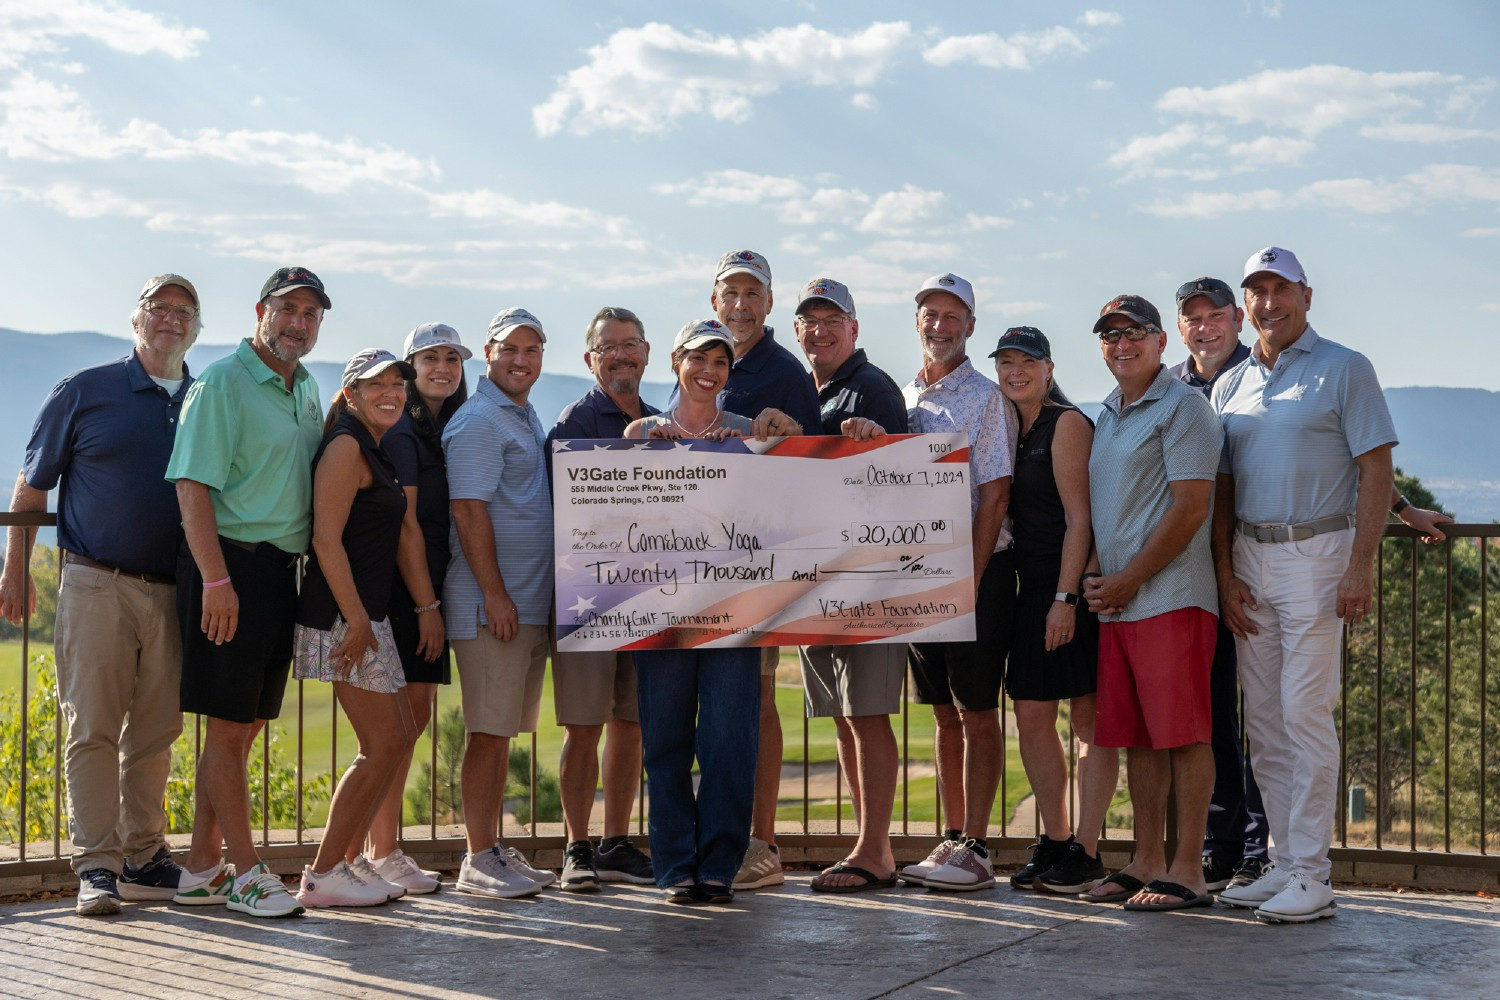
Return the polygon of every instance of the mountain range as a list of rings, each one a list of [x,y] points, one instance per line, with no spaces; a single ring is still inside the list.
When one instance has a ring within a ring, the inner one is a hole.
[[[1464,522],[1500,521],[1500,450],[1492,436],[1500,425],[1500,392],[1469,388],[1435,387],[1403,387],[1384,390],[1401,442],[1394,455],[1397,467],[1418,477],[1436,495],[1441,505]],[[132,348],[127,339],[91,332],[33,334],[0,327],[0,416],[0,468],[11,462],[19,469],[40,402],[56,383],[69,372],[124,355]],[[544,373],[532,390],[531,400],[544,427],[550,427],[565,406],[585,394],[593,383],[584,377]],[[310,361],[307,366],[328,398],[339,383],[343,366],[330,361]],[[189,368],[196,371],[233,350],[233,345],[198,344],[188,356]],[[660,407],[670,391],[669,383],[647,382],[642,384],[642,396]],[[482,374],[482,365],[472,360],[466,367],[471,387]],[[1100,403],[1080,404],[1091,415],[1097,414]]]

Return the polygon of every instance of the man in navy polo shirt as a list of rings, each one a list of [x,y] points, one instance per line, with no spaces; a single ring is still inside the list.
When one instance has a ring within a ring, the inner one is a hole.
[[[628,824],[641,773],[642,748],[634,665],[630,652],[558,653],[554,647],[552,658],[554,698],[557,721],[566,731],[559,769],[563,813],[568,841],[559,887],[565,891],[598,891],[601,882],[655,883],[650,859],[628,840]],[[651,352],[640,319],[629,309],[605,307],[594,316],[586,331],[585,363],[597,381],[585,396],[564,409],[546,442],[549,466],[554,441],[620,438],[631,421],[660,412],[640,399],[639,388]],[[604,836],[596,850],[589,836],[589,819],[600,775],[599,740],[607,729],[603,758]]]
[[[200,329],[198,296],[190,280],[167,273],[147,281],[131,317],[136,343],[128,357],[69,374],[46,397],[35,425],[11,504],[11,512],[45,512],[49,491],[60,488],[57,534],[64,557],[55,628],[58,698],[69,727],[64,748],[72,866],[80,881],[76,912],[86,915],[118,914],[121,899],[169,899],[191,879],[169,858],[163,802],[172,744],[183,726],[177,695],[181,664],[180,636],[176,626],[174,573],[180,529],[173,487],[163,479],[190,377],[183,362]],[[29,564],[36,529],[11,527],[0,590],[0,613],[14,623],[36,606]]]
[[[771,269],[765,257],[752,250],[736,250],[725,253],[718,262],[710,301],[718,320],[730,329],[736,357],[721,402],[723,409],[756,420],[755,434],[794,435],[819,426],[819,402],[811,379],[793,354],[774,340],[773,330],[764,324],[773,304]],[[738,890],[756,889],[782,883],[784,877],[775,841],[774,823],[783,754],[783,735],[774,700],[775,670],[780,657],[778,647],[762,648],[762,693],[754,811],[751,842],[733,887]],[[784,423],[788,417],[799,426],[793,427]]]
[[[849,855],[811,880],[814,891],[841,893],[859,892],[893,886],[895,868],[889,832],[900,758],[889,716],[899,712],[907,664],[905,643],[804,646],[799,650],[807,716],[835,719],[838,752],[857,812],[859,836]],[[804,286],[796,310],[796,336],[811,365],[821,407],[819,431],[826,435],[844,434],[857,440],[907,431],[907,412],[900,388],[856,346],[859,329],[854,302],[846,285],[829,278],[815,278]]]

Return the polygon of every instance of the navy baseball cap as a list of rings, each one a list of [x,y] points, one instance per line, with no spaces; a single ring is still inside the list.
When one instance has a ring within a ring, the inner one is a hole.
[[[1017,350],[1039,360],[1051,361],[1050,344],[1044,333],[1037,329],[1028,325],[1009,328],[1001,337],[995,350],[988,355],[991,359],[997,357],[1002,350]]]

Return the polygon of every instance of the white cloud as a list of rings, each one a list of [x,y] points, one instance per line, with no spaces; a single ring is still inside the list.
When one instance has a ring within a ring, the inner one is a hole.
[[[951,243],[914,240],[885,240],[869,244],[865,252],[871,257],[880,259],[916,262],[930,262],[953,260],[959,252],[957,246]]]
[[[1423,108],[1422,96],[1462,83],[1463,78],[1434,72],[1372,73],[1336,65],[1316,65],[1292,70],[1267,70],[1235,82],[1213,87],[1179,87],[1166,91],[1156,104],[1159,110],[1195,118],[1208,115],[1225,117],[1241,125],[1257,121],[1274,128],[1294,129],[1310,137],[1334,126],[1389,113]]]
[[[659,195],[683,199],[694,207],[721,205],[764,206],[786,224],[801,226],[845,226],[870,235],[901,235],[928,223],[954,227],[965,226],[973,230],[1010,226],[1012,220],[971,213],[959,219],[943,192],[924,189],[909,183],[898,189],[873,195],[857,188],[839,186],[835,176],[821,175],[815,180],[826,182],[812,190],[804,181],[791,177],[758,174],[737,169],[715,171],[684,181],[653,184],[650,190]],[[793,240],[803,240],[811,237],[798,235]]]
[[[177,60],[198,56],[200,46],[208,40],[208,33],[201,29],[183,26],[174,20],[131,8],[113,0],[48,0],[45,4],[13,0],[0,3],[0,68],[16,66],[26,57],[63,50],[62,39],[87,38],[123,53],[137,55],[161,53]]]
[[[651,186],[653,192],[666,195],[687,194],[687,204],[697,207],[724,204],[751,205],[802,197],[807,190],[802,183],[790,178],[758,174],[738,169],[726,169],[709,173],[699,180],[676,183],[659,183]]]
[[[1462,231],[1459,235],[1466,238],[1481,238],[1500,237],[1500,227],[1476,227]]]
[[[1459,164],[1433,164],[1394,180],[1379,178],[1345,178],[1317,180],[1289,193],[1271,189],[1242,192],[1192,192],[1173,198],[1164,198],[1138,207],[1140,211],[1163,217],[1204,218],[1232,212],[1259,210],[1270,204],[1282,210],[1329,209],[1372,215],[1406,212],[1439,203],[1465,204],[1478,202],[1500,204],[1500,169]]]
[[[965,224],[970,231],[983,231],[1008,228],[1014,225],[1014,220],[1006,217],[993,215],[971,213],[965,214]]]
[[[1245,142],[1231,143],[1227,150],[1229,157],[1244,166],[1288,166],[1297,165],[1317,148],[1313,141],[1288,137],[1267,135]]]
[[[153,215],[152,210],[147,204],[106,189],[86,187],[69,182],[55,182],[36,189],[0,182],[0,195],[40,204],[67,217],[75,219],[90,219],[109,216],[143,218]]]
[[[1488,312],[1500,312],[1500,302],[1494,302],[1492,303],[1485,303],[1480,306],[1481,309]]]
[[[1086,11],[1076,19],[1076,23],[1089,27],[1117,27],[1123,23],[1123,17],[1118,13],[1092,9]]]
[[[946,205],[947,199],[943,192],[925,190],[907,183],[901,190],[883,193],[875,201],[867,215],[859,222],[856,228],[863,232],[880,233],[900,232],[908,230],[930,219]]]
[[[1102,79],[1095,79],[1090,85],[1091,89],[1097,91],[1106,91],[1114,89],[1116,85],[1114,81]]]
[[[962,62],[972,62],[985,67],[1001,69],[1030,69],[1033,64],[1063,52],[1081,54],[1090,50],[1091,42],[1068,27],[1055,26],[1038,32],[1018,32],[1008,36],[989,33],[944,38],[924,51],[923,58],[935,66],[946,66]]]
[[[1279,19],[1283,11],[1283,0],[1260,0],[1260,12],[1265,16],[1272,19]]]
[[[1046,251],[1036,254],[1036,259],[1045,261],[1060,260],[1067,258],[1069,252],[1065,249]]]
[[[718,121],[743,122],[752,112],[753,101],[791,85],[865,88],[874,85],[906,47],[912,31],[906,22],[875,23],[861,31],[844,36],[805,24],[763,31],[746,39],[697,31],[687,32],[659,22],[617,31],[605,42],[588,50],[589,62],[567,73],[546,100],[532,109],[533,125],[539,135],[548,136],[565,130],[581,135],[612,128],[648,134],[665,131],[685,117],[706,115]]]
[[[436,216],[455,216],[482,223],[498,223],[550,230],[573,230],[620,237],[629,233],[629,224],[621,217],[604,215],[591,210],[554,202],[526,202],[506,194],[485,189],[470,191],[434,192],[424,194],[431,211]]]
[[[1202,160],[1206,152],[1224,147],[1228,142],[1216,127],[1203,128],[1193,123],[1181,123],[1162,133],[1134,137],[1107,158],[1107,165],[1124,171],[1123,180],[1145,177],[1168,177],[1194,175],[1202,179],[1212,179],[1219,171],[1190,165]],[[1158,162],[1165,159],[1179,165],[1166,167],[1158,166]]]
[[[1360,130],[1360,135],[1366,138],[1389,141],[1431,144],[1479,139],[1500,139],[1500,131],[1466,128],[1434,123],[1415,123],[1389,122],[1378,125],[1363,126]]]
[[[878,100],[871,94],[867,92],[858,92],[851,97],[851,105],[858,109],[868,111],[877,109],[879,105]]]

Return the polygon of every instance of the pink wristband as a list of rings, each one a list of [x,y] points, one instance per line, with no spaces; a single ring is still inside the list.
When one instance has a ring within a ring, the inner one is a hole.
[[[231,577],[227,576],[217,581],[210,582],[206,581],[202,584],[204,589],[209,589],[221,587],[231,583]]]

